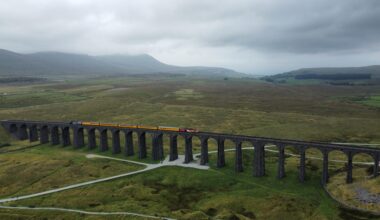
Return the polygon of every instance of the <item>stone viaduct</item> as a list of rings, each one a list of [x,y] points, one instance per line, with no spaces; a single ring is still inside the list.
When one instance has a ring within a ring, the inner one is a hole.
[[[235,143],[235,172],[243,172],[242,142],[248,142],[254,147],[253,170],[253,175],[259,177],[265,175],[265,145],[271,144],[277,146],[278,150],[278,163],[277,178],[282,179],[285,175],[285,148],[291,146],[295,148],[299,154],[300,158],[299,163],[299,181],[305,182],[305,163],[306,159],[305,154],[306,149],[313,148],[320,150],[323,156],[322,184],[327,184],[329,177],[328,169],[329,159],[329,153],[332,151],[342,151],[347,157],[347,166],[346,183],[353,183],[353,178],[352,174],[353,168],[353,158],[355,154],[362,153],[370,155],[373,159],[374,165],[373,174],[375,178],[378,174],[379,170],[380,149],[376,148],[315,142],[280,139],[249,136],[214,133],[206,132],[179,132],[158,130],[140,129],[130,129],[118,128],[111,126],[84,126],[77,124],[66,122],[54,122],[11,120],[1,120],[2,126],[16,138],[22,140],[29,139],[31,142],[38,141],[42,144],[50,142],[53,145],[60,145],[67,146],[72,144],[76,148],[84,147],[85,143],[84,139],[86,130],[88,148],[93,149],[97,147],[96,134],[97,130],[100,138],[99,141],[100,150],[105,151],[109,150],[108,139],[108,129],[112,134],[112,153],[117,154],[122,152],[120,140],[121,132],[125,135],[124,155],[131,156],[135,154],[135,148],[133,138],[133,131],[137,134],[138,139],[137,154],[140,159],[147,157],[146,135],[150,134],[152,138],[152,160],[160,160],[164,158],[163,141],[163,135],[169,135],[170,141],[169,146],[169,157],[170,161],[176,160],[178,156],[177,136],[182,136],[185,141],[185,156],[184,163],[190,163],[193,159],[193,146],[192,141],[194,137],[199,138],[201,145],[200,164],[205,166],[208,162],[208,139],[215,139],[217,144],[217,168],[225,167],[225,157],[224,144],[227,139]],[[71,133],[73,136],[71,144]]]

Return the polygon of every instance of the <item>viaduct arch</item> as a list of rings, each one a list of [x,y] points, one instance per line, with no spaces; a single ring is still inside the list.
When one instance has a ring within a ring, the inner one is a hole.
[[[200,165],[205,165],[209,163],[208,150],[208,143],[210,139],[214,139],[217,144],[217,167],[220,168],[226,166],[224,146],[225,141],[232,141],[235,145],[235,172],[242,172],[245,168],[243,167],[242,146],[243,143],[248,143],[254,147],[253,168],[253,176],[260,177],[265,175],[265,145],[270,144],[275,145],[278,150],[278,159],[277,178],[281,179],[286,176],[285,163],[285,149],[290,146],[296,148],[300,157],[299,164],[299,181],[305,182],[306,158],[305,152],[309,148],[314,148],[319,150],[323,156],[323,163],[321,180],[322,184],[326,184],[329,179],[328,167],[329,161],[329,153],[333,151],[339,151],[344,153],[347,158],[347,166],[346,183],[352,183],[353,158],[355,154],[362,153],[370,155],[374,162],[373,177],[378,176],[379,172],[380,149],[377,148],[315,142],[271,138],[204,132],[199,132],[193,133],[143,129],[138,128],[132,129],[116,128],[111,126],[84,126],[67,122],[54,122],[34,121],[12,120],[4,120],[0,123],[8,132],[18,139],[23,140],[29,139],[31,142],[38,141],[42,144],[50,142],[53,145],[58,145],[67,146],[73,144],[75,148],[80,148],[85,147],[85,130],[87,133],[87,145],[88,149],[93,149],[97,147],[96,134],[97,131],[99,135],[99,146],[101,151],[105,151],[109,150],[108,139],[108,130],[112,135],[112,153],[118,154],[123,152],[119,136],[124,134],[124,155],[131,156],[138,154],[138,158],[142,159],[147,157],[147,146],[146,142],[147,134],[152,138],[152,150],[151,155],[153,160],[160,160],[164,158],[163,138],[164,134],[169,136],[169,160],[172,161],[178,159],[178,137],[183,136],[185,143],[185,156],[184,163],[189,163],[193,160],[193,138],[199,138],[201,147],[200,160]],[[137,139],[138,146],[134,146],[133,133],[137,134]],[[71,133],[72,132],[73,140],[71,143]]]

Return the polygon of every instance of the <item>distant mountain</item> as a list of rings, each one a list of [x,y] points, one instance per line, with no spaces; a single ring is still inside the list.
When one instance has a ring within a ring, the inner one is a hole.
[[[313,80],[317,82],[328,82],[331,84],[343,85],[352,84],[352,82],[357,82],[359,81],[363,84],[378,84],[380,81],[380,65],[371,65],[373,66],[355,67],[332,67],[310,68],[305,68],[283,73],[270,76],[266,76],[261,79],[271,82],[291,82],[305,80]]]
[[[132,55],[117,55],[97,56],[96,58],[100,61],[105,62],[114,66],[120,68],[124,69],[131,73],[157,73],[157,72],[189,74],[195,75],[198,74],[207,75],[230,76],[244,76],[247,74],[240,73],[233,70],[219,67],[190,66],[185,67],[179,66],[169,65],[161,62],[149,55],[145,54],[130,56]]]
[[[233,70],[217,67],[183,67],[165,64],[151,56],[146,54],[138,55],[119,55],[93,56],[81,54],[77,54],[56,52],[41,52],[29,54],[21,54],[10,51],[0,49],[0,76],[38,76],[61,75],[98,75],[131,74],[137,74],[168,73],[172,73],[208,75],[227,76],[231,77],[244,76],[245,74],[237,72]]]
[[[96,57],[99,61],[107,63],[119,68],[127,70],[135,74],[140,73],[146,73],[161,72],[174,71],[182,68],[183,67],[174,66],[162,63],[153,57],[149,55],[145,54],[139,55],[114,55],[98,56]]]

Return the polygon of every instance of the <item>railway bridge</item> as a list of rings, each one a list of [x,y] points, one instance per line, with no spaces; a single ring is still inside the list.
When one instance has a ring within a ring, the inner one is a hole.
[[[97,145],[97,132],[99,137],[99,141],[100,151],[106,151],[112,148],[112,153],[116,154],[123,153],[127,156],[138,154],[138,158],[142,159],[147,157],[147,146],[146,142],[147,134],[151,135],[152,141],[152,160],[162,160],[164,157],[163,138],[164,134],[169,136],[169,157],[171,161],[178,159],[178,144],[177,137],[182,136],[185,142],[185,156],[184,163],[190,163],[193,159],[193,138],[199,138],[201,147],[200,160],[200,165],[205,165],[209,163],[208,152],[208,143],[210,139],[214,139],[217,144],[217,168],[225,167],[225,141],[230,140],[235,144],[235,172],[243,172],[242,143],[248,143],[253,146],[254,150],[253,163],[253,176],[259,177],[265,175],[265,146],[270,144],[278,147],[278,161],[277,178],[281,179],[285,177],[285,149],[288,147],[294,147],[299,154],[299,180],[304,183],[306,174],[306,149],[311,148],[319,149],[323,156],[323,164],[321,181],[323,185],[328,182],[329,176],[328,168],[329,164],[329,153],[333,151],[341,151],[347,156],[346,179],[347,183],[353,183],[353,158],[355,154],[362,153],[370,155],[374,162],[373,171],[373,177],[378,176],[379,170],[380,149],[371,147],[346,145],[316,142],[292,140],[228,134],[205,132],[182,132],[136,128],[132,129],[128,128],[117,128],[113,126],[85,126],[78,124],[67,122],[52,122],[36,121],[14,120],[4,120],[0,122],[4,128],[16,138],[22,140],[28,139],[32,142],[39,141],[42,145],[49,142],[53,145],[61,145],[65,146],[72,145],[76,148],[80,148],[85,147],[85,136],[87,136],[87,148],[94,149]],[[108,130],[112,135],[112,146],[108,145]],[[134,146],[133,133],[137,134],[137,139],[138,146]],[[122,147],[120,140],[120,135],[124,135],[125,142]]]

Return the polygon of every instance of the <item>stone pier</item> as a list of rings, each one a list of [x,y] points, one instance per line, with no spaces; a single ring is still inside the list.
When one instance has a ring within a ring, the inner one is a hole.
[[[305,180],[306,173],[304,172],[306,172],[305,167],[306,169],[305,165],[306,161],[306,154],[305,149],[306,151],[305,147],[302,146],[298,148],[300,156],[299,173],[299,180],[300,182],[304,182]]]
[[[51,134],[51,144],[54,145],[58,145],[60,143],[59,134],[59,130],[57,126],[53,126],[55,127],[51,127],[50,136]]]
[[[127,130],[123,133],[125,133],[125,152],[126,156],[133,156],[134,154],[134,149],[133,136],[133,132],[129,130]]]
[[[69,127],[66,127],[62,128],[62,145],[65,146],[71,145],[70,134],[70,129]]]
[[[41,126],[40,129],[40,142],[41,144],[45,144],[49,142],[49,130],[47,126]]]
[[[162,160],[163,158],[163,135],[160,133],[153,133],[152,136],[152,159],[155,160]]]
[[[171,134],[170,137],[170,142],[169,157],[169,161],[173,161],[177,159],[178,159],[178,147],[177,138],[178,136],[174,134]]]
[[[242,142],[240,140],[236,140],[235,143],[235,172],[243,172],[243,168],[242,153]]]
[[[217,168],[221,168],[225,166],[225,153],[224,148],[225,150],[224,142],[225,142],[224,138],[218,138],[217,141]]]
[[[118,130],[111,130],[112,134],[112,152],[113,154],[117,154],[121,153],[120,140],[120,131]]]
[[[379,175],[379,164],[380,154],[375,154],[374,157],[374,165],[373,172],[373,176],[376,177]]]
[[[253,176],[258,177],[264,176],[265,174],[265,143],[259,142],[255,142],[253,143],[254,147],[254,156],[253,167],[254,173],[253,171]]]
[[[352,169],[353,171],[353,162],[352,164],[353,158],[353,153],[351,151],[347,151],[349,152],[346,152],[348,162],[347,163],[347,169],[346,184],[347,182],[349,184],[353,182]]]
[[[20,125],[17,131],[18,131],[18,135],[17,133],[18,139],[23,140],[29,139],[28,138],[27,126],[25,124],[21,124],[23,125]]]
[[[192,136],[190,135],[186,135],[185,138],[185,158],[184,163],[191,163],[189,162],[193,161],[192,143]]]
[[[329,177],[328,167],[329,167],[328,163],[328,159],[329,153],[327,150],[323,150],[322,152],[323,156],[323,161],[322,178],[322,184],[325,185],[328,183]]]
[[[200,137],[201,144],[201,148],[200,163],[201,165],[205,165],[208,164],[209,160],[208,153],[208,137],[204,136]]]
[[[146,140],[146,133],[144,132],[138,132],[138,137],[139,153],[138,151],[139,155],[139,159],[142,159],[147,157]]]
[[[38,141],[38,130],[36,125],[33,125],[29,127],[29,138],[30,142],[33,142]]]
[[[73,129],[73,136],[74,148],[80,148],[84,146],[84,130],[83,128],[75,127]]]
[[[283,144],[279,144],[277,145],[279,153],[278,156],[278,163],[277,178],[280,179],[284,178],[285,176],[285,146]]]
[[[101,129],[100,132],[100,151],[102,152],[107,151],[109,147],[108,146],[108,134],[107,129]]]
[[[91,149],[95,149],[96,147],[96,139],[95,128],[90,128],[87,130],[88,138],[88,148]]]

